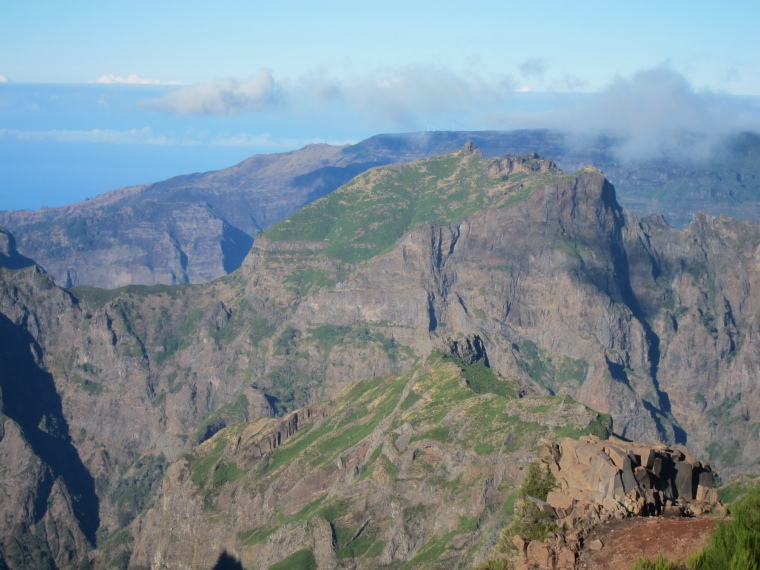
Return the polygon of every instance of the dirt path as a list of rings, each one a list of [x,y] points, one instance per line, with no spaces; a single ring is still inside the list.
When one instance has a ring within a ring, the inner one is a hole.
[[[677,559],[683,561],[691,554],[701,549],[707,541],[708,536],[714,529],[718,518],[666,518],[633,518],[601,524],[596,527],[586,540],[586,544],[595,539],[600,539],[604,545],[601,550],[594,552],[587,548],[582,551],[578,567],[596,570],[628,570],[637,559],[644,556],[654,559],[660,551],[673,561]]]

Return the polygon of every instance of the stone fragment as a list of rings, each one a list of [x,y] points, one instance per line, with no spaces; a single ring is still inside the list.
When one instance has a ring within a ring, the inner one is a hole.
[[[542,568],[553,568],[553,553],[550,548],[549,545],[541,541],[532,541],[528,544],[527,551],[527,556],[530,561],[533,562]]]
[[[515,535],[512,539],[513,543],[517,549],[518,553],[524,556],[527,551],[528,542],[518,535]]]
[[[621,474],[624,491],[626,495],[632,491],[637,489],[638,485],[633,472],[632,467],[632,463],[630,458],[626,458],[623,469]]]
[[[639,466],[634,469],[634,476],[640,488],[645,489],[649,489],[652,487],[649,475],[649,471],[645,467]]]
[[[573,505],[574,500],[569,494],[551,491],[547,495],[547,503],[556,509],[571,509]]]
[[[566,547],[561,549],[558,553],[556,559],[556,563],[555,568],[558,570],[574,570],[576,563],[576,553],[571,549]]]
[[[587,545],[589,549],[594,551],[598,551],[602,549],[604,545],[601,540],[597,539],[595,539],[588,542]]]
[[[704,501],[705,503],[710,504],[714,504],[718,502],[718,493],[716,489],[709,489],[705,494]]]
[[[695,492],[693,465],[685,461],[682,461],[675,464],[676,472],[675,480],[676,494],[676,498],[682,498],[688,500],[694,499]]]

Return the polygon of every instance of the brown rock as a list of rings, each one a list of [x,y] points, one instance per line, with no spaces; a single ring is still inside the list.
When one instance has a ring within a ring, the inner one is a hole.
[[[565,493],[557,492],[552,491],[547,494],[547,503],[556,509],[571,509],[574,502],[573,498],[569,495]]]
[[[553,553],[548,544],[540,541],[531,541],[528,546],[527,551],[527,557],[529,561],[539,566],[539,567],[549,569],[553,567],[554,558]]]
[[[514,544],[518,551],[521,555],[525,555],[527,550],[528,542],[524,540],[521,536],[515,535],[512,539],[513,544]]]
[[[587,547],[591,550],[596,551],[598,551],[602,549],[604,545],[601,540],[597,539],[593,539],[595,540],[592,540],[587,543]]]
[[[557,553],[555,570],[574,570],[576,563],[576,555],[574,551],[569,548],[563,548]]]

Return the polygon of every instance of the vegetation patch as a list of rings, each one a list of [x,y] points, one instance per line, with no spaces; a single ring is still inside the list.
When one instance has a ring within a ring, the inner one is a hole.
[[[303,549],[295,552],[274,565],[269,566],[269,570],[318,570],[317,562],[311,549]]]

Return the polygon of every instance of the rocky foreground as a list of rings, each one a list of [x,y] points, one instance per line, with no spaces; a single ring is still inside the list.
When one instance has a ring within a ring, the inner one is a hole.
[[[719,504],[711,466],[695,458],[682,446],[671,447],[657,443],[653,444],[630,442],[615,438],[604,440],[591,436],[575,440],[567,438],[558,444],[547,441],[538,442],[539,456],[559,483],[559,489],[548,493],[546,502],[535,500],[541,508],[555,519],[558,531],[544,541],[526,541],[515,535],[514,543],[518,551],[517,569],[575,570],[580,552],[584,548],[594,551],[603,549],[604,543],[598,539],[586,540],[597,525],[609,521],[641,516],[656,517],[698,517],[708,513],[726,514],[725,508]]]

